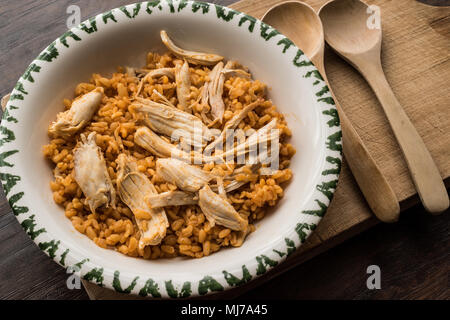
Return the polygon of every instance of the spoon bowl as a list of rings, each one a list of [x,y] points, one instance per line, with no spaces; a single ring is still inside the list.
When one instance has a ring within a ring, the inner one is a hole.
[[[381,28],[372,27],[370,24],[371,12],[368,6],[364,3],[358,0],[340,0],[338,1],[330,1],[322,7],[319,13],[325,32],[325,39],[334,49],[347,53],[361,53],[375,48],[381,44],[382,33]]]
[[[304,3],[296,1],[290,1],[278,4],[268,10],[262,18],[263,21],[270,25],[276,26],[279,31],[295,42],[312,61],[316,64],[315,59],[317,55],[323,52],[324,42],[324,36],[322,22],[312,7]],[[301,24],[301,28],[291,28],[295,24]]]

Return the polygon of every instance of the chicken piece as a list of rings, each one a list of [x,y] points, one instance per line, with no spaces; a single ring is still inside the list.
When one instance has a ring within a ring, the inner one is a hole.
[[[134,142],[141,147],[145,149],[158,157],[165,158],[174,157],[186,160],[190,160],[190,155],[164,140],[147,127],[141,127],[136,130],[134,137]]]
[[[213,116],[213,120],[211,125],[217,123],[217,122],[221,123],[223,118],[225,107],[222,96],[223,94],[223,88],[226,76],[239,76],[250,79],[251,75],[247,72],[243,70],[239,69],[233,69],[231,68],[240,66],[234,61],[228,61],[224,68],[223,62],[217,63],[215,67],[211,71],[209,75],[210,80],[204,85],[204,90],[201,97],[203,105],[208,105],[208,102],[211,109],[211,115]]]
[[[100,105],[103,93],[103,88],[97,88],[92,91],[81,96],[73,101],[70,109],[63,112],[58,113],[57,120],[50,125],[49,130],[50,135],[54,136],[69,137],[88,124]]]
[[[239,77],[250,80],[251,78],[251,77],[250,73],[240,69],[231,69],[225,68],[220,72],[227,77]]]
[[[223,177],[218,177],[216,178],[217,184],[217,189],[219,196],[220,196],[226,200],[227,198],[226,189],[225,191]]]
[[[236,128],[243,119],[247,116],[249,112],[253,110],[260,105],[263,101],[262,99],[258,99],[258,100],[250,104],[245,107],[236,115],[226,123],[222,131],[220,136],[215,139],[215,140],[205,147],[204,153],[210,154],[215,147],[220,143],[229,138],[233,132],[232,130]]]
[[[157,69],[151,70],[141,79],[137,90],[135,96],[138,96],[142,90],[145,82],[152,78],[156,78],[164,76],[167,76],[168,78],[173,80],[175,78],[174,75],[174,68],[161,68]]]
[[[228,61],[224,68],[221,72],[226,76],[224,77],[239,77],[247,79],[251,79],[251,75],[248,71],[248,68],[244,67],[241,65],[236,61]]]
[[[157,95],[161,100],[156,102],[161,103],[167,107],[172,108],[178,110],[178,108],[168,100],[165,96],[160,93],[155,89],[153,89],[153,93]],[[150,102],[148,102],[149,100],[153,102],[153,100],[140,98],[137,98],[137,100],[144,104],[148,104]]]
[[[243,231],[247,229],[248,225],[248,221],[241,216],[228,201],[221,196],[213,192],[209,186],[205,185],[199,192],[199,205],[205,215],[211,226],[213,226],[216,224],[221,225],[233,230],[239,231]]]
[[[277,119],[273,119],[273,120],[263,127],[258,130],[249,137],[246,142],[247,146],[249,150],[254,150],[253,146],[259,143],[260,147],[258,151],[257,158],[249,161],[254,164],[256,160],[257,163],[267,164],[270,159],[271,165],[275,165],[274,161],[277,161],[279,156],[279,152],[280,130],[276,129],[277,123]],[[269,175],[273,174],[271,168],[264,167],[260,169],[260,174],[265,175]],[[268,146],[268,142],[270,142],[270,154],[268,153],[269,149],[261,150],[261,146]],[[243,147],[239,145],[236,149],[238,154],[242,154]],[[252,157],[255,155],[251,155]]]
[[[175,68],[176,89],[178,101],[183,111],[187,112],[192,114],[192,109],[190,105],[189,106],[190,90],[191,83],[190,79],[189,66],[187,60],[182,64],[177,64]]]
[[[245,239],[250,232],[250,228],[248,226],[242,231],[237,232],[237,236],[234,240],[233,237],[230,242],[233,247],[240,247],[243,243]]]
[[[224,59],[222,56],[214,54],[210,54],[185,50],[184,50],[176,46],[169,37],[165,30],[160,30],[160,34],[162,41],[167,48],[174,54],[179,57],[186,60],[190,63],[198,65],[214,65],[220,61]]]
[[[199,149],[203,147],[206,143],[212,139],[212,134],[210,130],[200,119],[193,115],[170,106],[147,99],[137,98],[137,102],[132,105],[132,109],[145,115],[144,123],[153,130],[157,132],[165,135],[174,139],[184,140],[184,142]]]
[[[174,68],[157,68],[159,69],[150,70],[146,76],[150,78],[158,78],[163,76],[167,76],[169,79],[174,80],[175,78],[175,72]]]
[[[110,207],[115,207],[116,199],[116,193],[107,170],[105,161],[100,148],[96,145],[95,138],[96,134],[93,132],[89,134],[87,140],[84,134],[81,135],[82,144],[74,150],[74,176],[75,180],[80,187],[83,193],[86,197],[86,201],[92,213],[95,213],[96,209],[102,206]]]
[[[232,181],[223,188],[226,190],[224,191],[228,193],[238,189],[243,186],[250,182],[251,181]]]
[[[244,166],[240,168],[235,170],[232,174],[224,176],[223,179],[229,184],[224,184],[224,192],[228,193],[238,189],[253,180],[257,175],[257,171],[261,168],[261,164],[257,163],[249,166]],[[245,174],[249,175],[249,179],[239,181],[235,180],[237,175],[241,174]],[[211,189],[215,192],[219,192],[220,193],[219,189],[220,185],[219,184],[215,185],[210,185]]]
[[[126,66],[128,67],[125,67],[125,70],[128,77],[136,77],[136,72],[135,68],[130,67]]]
[[[210,127],[214,124],[213,121],[208,118],[206,114],[208,113],[210,109],[209,104],[209,97],[208,90],[209,82],[207,81],[200,90],[201,90],[200,97],[200,105],[202,106],[201,115],[203,122],[207,124],[209,128]]]
[[[224,180],[235,180],[237,175],[246,174],[257,174],[258,170],[261,168],[261,164],[259,163],[255,163],[257,164],[245,165],[236,169],[230,174],[224,177]]]
[[[166,230],[169,225],[165,211],[161,208],[150,208],[146,200],[147,197],[157,193],[155,188],[146,175],[138,171],[137,166],[137,162],[133,159],[128,157],[124,154],[120,154],[118,158],[118,166],[117,183],[118,193],[122,201],[130,208],[134,215],[136,223],[139,229],[141,235],[139,241],[139,248],[142,249],[146,246],[151,245],[159,245],[166,234]]]
[[[211,115],[213,116],[213,120],[221,123],[225,109],[225,107],[222,96],[223,94],[223,87],[225,76],[221,72],[223,68],[223,63],[219,62],[213,69],[209,74],[210,80],[208,84],[208,92],[209,104],[211,108]]]
[[[252,150],[256,150],[258,144],[262,144],[271,141],[279,140],[279,130],[271,130],[276,127],[277,119],[273,119],[273,120],[263,127],[256,131],[246,139],[246,141],[240,144],[235,147],[217,155],[226,159],[230,157],[238,157],[244,155],[248,152]]]
[[[209,157],[205,156],[200,153],[194,152],[188,153],[180,149],[176,146],[166,141],[160,137],[147,127],[141,127],[136,130],[134,137],[134,142],[141,147],[155,155],[162,158],[171,158],[181,159],[187,162],[201,163],[206,162],[213,162],[224,163],[223,159],[220,157]]]
[[[154,195],[150,195],[146,197],[147,202],[151,208],[156,208],[169,206],[173,206],[190,205],[197,204],[199,198],[195,194],[181,191],[169,191],[158,194]]]
[[[185,191],[192,192],[196,192],[215,177],[214,175],[197,167],[176,159],[158,159],[156,162],[156,172],[161,178],[170,183],[177,185],[181,189]]]
[[[243,71],[247,73],[249,73],[249,69],[246,67],[242,65],[237,61],[233,60],[229,60],[225,66],[225,69],[228,70],[238,70]]]

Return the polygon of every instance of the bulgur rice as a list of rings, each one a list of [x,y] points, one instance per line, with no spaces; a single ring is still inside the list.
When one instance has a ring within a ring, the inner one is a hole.
[[[75,89],[75,99],[64,99],[65,110],[70,110],[74,100],[94,90],[102,93],[100,105],[90,121],[74,134],[63,136],[49,133],[50,142],[42,148],[44,156],[50,160],[53,166],[54,181],[50,183],[54,201],[65,209],[65,214],[78,232],[84,234],[102,248],[114,249],[125,255],[147,259],[168,258],[179,256],[201,258],[229,246],[240,246],[243,240],[241,232],[216,224],[212,226],[198,205],[169,206],[165,208],[169,226],[160,244],[139,247],[140,232],[137,226],[133,212],[118,196],[115,206],[102,206],[92,212],[80,187],[74,177],[74,152],[81,142],[81,135],[87,136],[95,131],[95,142],[100,149],[105,161],[107,170],[113,186],[117,191],[118,154],[125,154],[137,161],[137,170],[147,176],[158,193],[180,190],[176,185],[163,180],[156,172],[156,162],[158,157],[135,143],[135,131],[143,125],[131,107],[138,93],[145,99],[160,101],[162,95],[172,104],[182,110],[177,97],[177,81],[166,74],[159,77],[147,77],[142,81],[143,75],[153,70],[164,68],[173,68],[187,62],[172,52],[161,54],[149,52],[144,68],[135,70],[127,67],[118,67],[110,78],[94,73],[89,82],[78,84]],[[284,192],[283,184],[292,178],[292,171],[288,168],[295,149],[287,141],[291,134],[283,116],[266,96],[266,86],[260,81],[234,74],[224,80],[222,97],[224,105],[223,121],[214,121],[204,124],[222,131],[228,121],[238,114],[243,108],[262,98],[262,102],[239,123],[238,129],[260,129],[273,119],[278,119],[276,128],[280,131],[279,169],[273,175],[263,175],[246,168],[235,176],[236,181],[249,182],[239,188],[227,193],[228,200],[236,211],[248,221],[248,233],[255,231],[254,223],[264,218],[267,208],[276,205]],[[205,115],[210,116],[210,106],[201,102],[202,89],[210,80],[210,73],[214,66],[189,63],[190,83],[188,101],[194,116],[205,122]],[[239,165],[226,163],[205,163],[201,169],[221,177],[232,174]],[[161,138],[171,142],[166,136]]]

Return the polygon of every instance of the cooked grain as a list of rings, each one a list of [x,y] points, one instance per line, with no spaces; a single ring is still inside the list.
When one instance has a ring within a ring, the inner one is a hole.
[[[198,206],[168,207],[166,212],[170,225],[166,236],[160,245],[137,248],[140,235],[131,210],[118,200],[117,208],[97,209],[97,214],[92,214],[85,202],[85,197],[74,179],[73,151],[79,140],[79,133],[97,132],[96,142],[103,152],[109,173],[115,187],[117,170],[116,158],[121,152],[138,159],[138,170],[146,174],[155,186],[158,192],[176,190],[177,187],[160,180],[155,174],[156,157],[134,144],[134,134],[138,126],[135,118],[129,108],[131,100],[137,90],[139,80],[126,74],[125,68],[118,68],[118,72],[107,78],[98,74],[93,74],[89,82],[78,84],[75,89],[75,98],[99,87],[105,90],[100,107],[89,125],[76,135],[75,139],[53,138],[43,148],[44,155],[54,164],[54,180],[50,184],[54,201],[65,209],[65,214],[78,232],[85,234],[100,247],[114,249],[126,255],[148,259],[154,259],[181,255],[197,258],[207,256],[223,247],[230,246],[238,240],[238,233],[222,226],[216,225],[212,228]],[[266,207],[275,205],[284,193],[282,183],[291,179],[292,173],[288,167],[295,150],[286,140],[291,134],[286,122],[271,101],[266,99],[262,105],[251,112],[238,127],[258,129],[274,118],[279,118],[278,130],[281,130],[280,153],[280,170],[270,177],[261,176],[247,172],[235,178],[239,181],[250,181],[247,185],[229,194],[229,199],[236,210],[243,216],[248,217],[250,230],[254,231],[253,223],[264,218]],[[232,77],[225,81],[223,98],[226,108],[224,116],[224,123],[238,113],[243,107],[259,98],[266,98],[266,86],[258,80],[249,80],[237,77]],[[152,91],[156,90],[168,98],[173,104],[177,104],[175,82],[164,76],[158,79],[150,79],[143,87],[142,94],[144,98],[159,99]],[[190,67],[191,77],[191,102],[196,115],[201,119],[202,105],[197,101],[201,93],[200,89],[208,79],[209,68],[201,66]],[[148,53],[146,69],[166,67],[174,67],[175,57],[170,54]],[[230,168],[225,165],[216,165],[212,164],[204,164],[204,170],[223,175],[230,172],[234,167]],[[61,102],[65,108],[69,110],[73,100],[65,99]],[[223,124],[215,123],[214,128],[223,129]]]

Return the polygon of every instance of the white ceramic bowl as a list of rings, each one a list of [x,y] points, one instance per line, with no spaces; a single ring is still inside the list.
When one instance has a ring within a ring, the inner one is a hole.
[[[325,84],[315,68],[303,53],[285,37],[269,26],[252,17],[218,5],[181,1],[151,1],[119,8],[97,16],[68,31],[40,54],[19,80],[13,92],[2,121],[0,146],[0,161],[1,179],[11,207],[27,233],[46,253],[62,266],[80,270],[81,276],[93,282],[118,291],[156,297],[184,297],[215,292],[246,283],[277,265],[302,244],[321,219],[332,197],[339,175],[341,159],[341,131],[335,106]],[[54,203],[49,185],[52,179],[51,168],[42,155],[42,146],[48,142],[47,126],[63,108],[61,102],[64,97],[72,97],[75,85],[88,80],[93,73],[111,74],[118,65],[141,66],[148,51],[165,51],[158,36],[161,29],[166,29],[175,42],[183,48],[216,53],[238,61],[249,67],[255,78],[268,84],[270,97],[285,116],[293,134],[291,142],[297,150],[290,167],[294,174],[292,182],[287,186],[284,197],[270,214],[257,224],[257,230],[248,237],[242,247],[225,249],[201,259],[164,259],[153,261],[131,258],[114,251],[100,248],[89,239],[75,230],[61,208]]]

